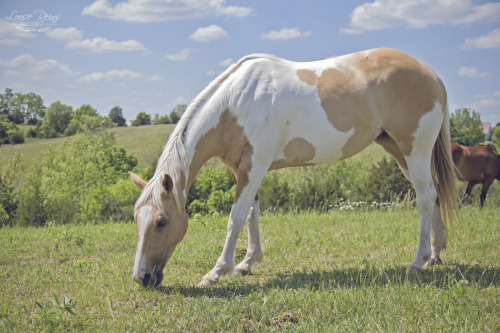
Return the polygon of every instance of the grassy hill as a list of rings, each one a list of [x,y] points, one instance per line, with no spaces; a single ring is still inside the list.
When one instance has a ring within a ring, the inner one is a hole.
[[[128,153],[133,153],[138,159],[138,168],[145,168],[161,151],[174,127],[174,125],[156,125],[154,126],[124,127],[108,129],[108,132],[114,133],[117,145],[124,146]],[[0,146],[0,168],[7,163],[17,149],[20,151],[23,157],[23,170],[20,172],[28,172],[31,166],[43,157],[43,153],[47,147],[55,147],[68,138],[43,139],[31,138],[27,138],[25,144],[13,145],[4,145]],[[22,130],[27,131],[30,126],[20,126]]]
[[[114,133],[117,144],[124,147],[128,153],[133,153],[138,159],[138,168],[144,168],[148,166],[162,150],[175,126],[173,125],[156,125],[152,126],[123,127],[108,129],[108,132]],[[13,145],[4,145],[0,146],[0,168],[4,166],[13,155],[16,150],[20,151],[23,157],[23,173],[28,172],[33,164],[42,159],[44,150],[50,146],[55,147],[68,138],[43,139],[31,138],[27,138],[25,144]],[[387,155],[380,145],[372,143],[370,146],[359,154],[352,157],[353,160],[364,161],[370,165],[376,163],[382,158]],[[30,127],[28,126],[20,126],[26,132]]]

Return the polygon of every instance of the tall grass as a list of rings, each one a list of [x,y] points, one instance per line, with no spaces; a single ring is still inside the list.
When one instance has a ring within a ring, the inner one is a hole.
[[[106,331],[228,332],[271,331],[326,332],[341,331],[436,332],[498,332],[500,325],[499,297],[500,267],[498,208],[489,206],[481,210],[474,207],[461,208],[462,222],[455,224],[455,231],[443,256],[444,265],[428,269],[420,276],[407,276],[405,270],[415,253],[419,226],[417,210],[396,207],[374,210],[332,210],[328,213],[306,212],[298,214],[265,214],[261,219],[261,231],[266,252],[261,266],[249,277],[233,276],[210,288],[198,289],[194,285],[215,264],[225,238],[227,218],[220,216],[200,216],[190,221],[189,231],[174,253],[165,269],[165,279],[161,287],[145,289],[135,284],[131,278],[137,235],[135,224],[67,225],[50,225],[40,228],[5,227],[0,230],[0,331],[11,332],[44,331]],[[243,259],[247,241],[243,230],[237,248],[237,261]]]

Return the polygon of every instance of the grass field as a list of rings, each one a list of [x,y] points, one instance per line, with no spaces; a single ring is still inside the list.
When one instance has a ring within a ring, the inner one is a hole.
[[[310,332],[358,331],[411,332],[500,332],[500,258],[499,207],[487,207],[482,210],[475,208],[463,208],[447,249],[442,255],[445,265],[426,270],[421,276],[406,276],[405,270],[415,253],[419,224],[417,210],[406,208],[311,213],[266,215],[261,218],[261,231],[266,252],[263,262],[252,276],[233,276],[210,288],[199,289],[194,286],[206,272],[211,269],[221,251],[226,231],[226,217],[202,217],[191,219],[188,233],[165,268],[165,279],[160,287],[144,289],[131,280],[137,234],[135,224],[70,225],[39,228],[0,228],[0,332],[54,331],[220,332],[287,331]],[[246,245],[246,230],[237,245],[237,262],[243,258]]]

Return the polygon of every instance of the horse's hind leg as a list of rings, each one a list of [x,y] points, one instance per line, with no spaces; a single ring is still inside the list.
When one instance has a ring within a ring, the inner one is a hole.
[[[431,256],[430,260],[426,262],[425,266],[429,266],[438,264],[442,264],[441,260],[440,255],[441,250],[446,248],[447,241],[446,238],[446,234],[440,208],[439,201],[440,200],[436,200],[434,207],[431,228]]]
[[[248,248],[244,260],[239,264],[235,267],[234,274],[240,274],[245,275],[250,274],[252,270],[257,268],[261,261],[263,257],[264,251],[260,240],[259,225],[259,221],[258,221],[260,213],[258,197],[258,193],[256,196],[249,214],[247,218],[248,232]]]
[[[425,265],[440,264],[441,260],[439,256],[441,250],[446,248],[446,237],[444,229],[444,224],[442,219],[438,200],[435,200],[433,211],[430,236],[431,234],[431,259]],[[397,162],[404,176],[411,182],[412,182],[405,157],[404,156],[396,143],[385,131],[380,136],[376,138],[375,142],[383,147],[388,153],[392,155]]]
[[[483,182],[482,187],[480,198],[480,208],[483,208],[484,202],[489,188],[492,184],[494,180],[493,176],[491,179],[488,179]]]

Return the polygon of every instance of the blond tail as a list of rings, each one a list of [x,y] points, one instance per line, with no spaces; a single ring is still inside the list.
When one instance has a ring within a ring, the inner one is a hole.
[[[437,184],[438,198],[445,229],[448,229],[448,224],[452,229],[453,225],[453,221],[458,218],[458,193],[456,185],[457,181],[454,164],[452,159],[449,126],[449,115],[447,107],[443,121],[442,126],[433,150],[433,171]]]

